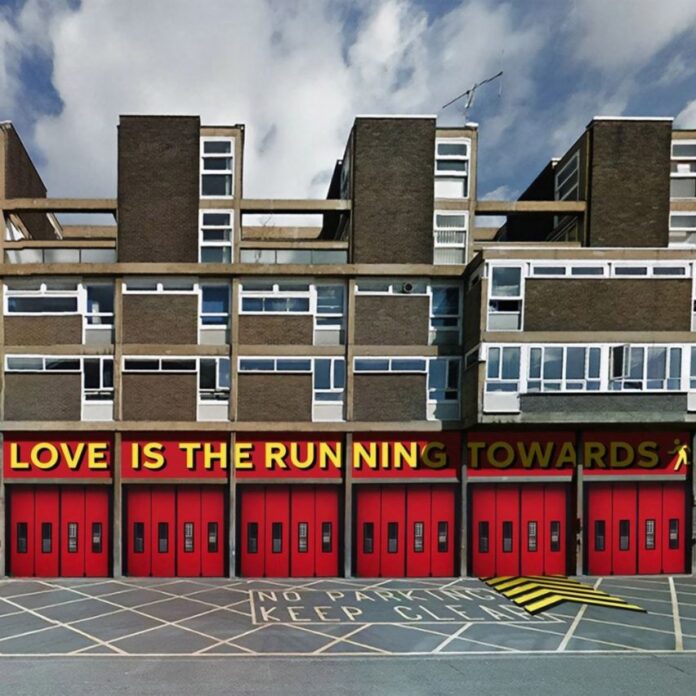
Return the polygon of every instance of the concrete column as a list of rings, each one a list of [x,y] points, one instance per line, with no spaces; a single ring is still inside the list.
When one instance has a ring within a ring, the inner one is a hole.
[[[237,497],[236,474],[234,467],[234,448],[236,440],[236,433],[232,432],[229,437],[229,473],[228,506],[228,531],[227,535],[228,547],[228,573],[229,577],[236,577],[237,573],[236,568],[236,507]]]
[[[112,517],[113,521],[112,538],[112,556],[113,576],[117,578],[123,577],[123,529],[122,525],[123,515],[123,500],[121,470],[121,448],[122,436],[120,432],[115,432],[113,440],[113,454],[112,458],[113,474],[113,506]]]
[[[344,480],[344,508],[343,533],[344,547],[343,551],[344,559],[344,577],[352,577],[352,542],[353,538],[352,491],[352,445],[353,437],[352,433],[348,433],[345,438],[345,446],[343,462]]]

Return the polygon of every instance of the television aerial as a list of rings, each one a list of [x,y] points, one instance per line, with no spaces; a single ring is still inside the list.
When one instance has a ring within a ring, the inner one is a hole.
[[[504,75],[502,70],[497,73],[481,81],[476,83],[470,88],[445,104],[441,107],[441,111],[461,100],[466,98],[463,110],[463,114],[465,118],[473,104],[476,91],[479,87],[492,82]],[[502,88],[502,82],[499,91],[499,95],[500,95]]]

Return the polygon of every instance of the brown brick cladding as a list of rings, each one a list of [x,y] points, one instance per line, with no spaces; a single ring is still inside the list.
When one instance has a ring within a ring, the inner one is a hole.
[[[239,343],[243,345],[313,345],[313,316],[271,315],[266,316],[258,315],[239,315],[238,323],[239,331]]]
[[[2,131],[4,138],[5,155],[4,162],[4,176],[5,186],[4,197],[9,198],[46,198],[46,188],[16,132],[10,127],[3,127]],[[54,238],[55,234],[46,214],[38,213],[21,213],[20,218],[34,239],[49,239]]]
[[[374,374],[367,375],[355,374],[354,379],[354,421],[417,421],[426,419],[426,375],[382,374],[378,375]]]
[[[308,374],[240,374],[238,378],[238,418],[242,421],[312,421],[312,375]]]
[[[183,344],[194,345],[198,343],[198,301],[196,295],[185,295],[167,294],[163,295],[133,294],[124,294],[123,299],[123,343],[128,344]]]
[[[404,295],[391,297],[375,296],[357,296],[355,303],[355,343],[359,345],[427,345],[429,332],[429,297]]]
[[[127,373],[122,375],[122,420],[185,421],[197,421],[197,376],[193,374],[174,374],[170,373],[152,374],[141,374]]]
[[[590,177],[589,245],[596,247],[664,247],[668,245],[668,222],[669,208],[671,123],[667,121],[594,121],[591,128],[592,158]]]
[[[524,331],[689,331],[691,323],[691,280],[652,279],[641,280],[627,279],[557,280],[527,279],[525,289],[524,314]]]
[[[81,420],[81,375],[77,374],[5,373],[5,420],[33,420],[42,421]]]
[[[78,315],[66,315],[62,316],[4,316],[5,344],[11,346],[30,346],[35,345],[40,346],[63,345],[67,344],[78,345],[82,344],[82,317]]]
[[[199,147],[200,135],[200,119],[196,117],[173,117],[121,116],[118,135],[118,258],[120,262],[196,262],[198,258]]]
[[[435,119],[409,118],[358,119],[355,123],[353,135],[353,231],[352,258],[355,263],[433,263],[433,220]]]

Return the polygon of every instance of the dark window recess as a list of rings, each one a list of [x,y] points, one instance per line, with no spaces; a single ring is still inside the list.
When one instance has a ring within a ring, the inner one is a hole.
[[[218,553],[218,522],[208,522],[207,528],[208,550],[209,553]]]
[[[449,541],[449,526],[447,521],[439,521],[438,524],[438,553],[444,553],[448,551]]]
[[[424,522],[414,522],[414,534],[413,551],[416,553],[420,553],[424,552]]]
[[[370,522],[364,522],[363,525],[363,553],[368,554],[374,553],[374,523]]]
[[[102,536],[103,532],[102,527],[102,523],[98,522],[93,522],[91,530],[91,539],[92,553],[102,553]]]
[[[258,553],[258,523],[254,522],[247,523],[247,552],[251,554]]]
[[[308,553],[308,523],[304,522],[300,522],[298,525],[298,553]]]
[[[669,536],[668,545],[670,550],[675,550],[679,548],[679,519],[675,518],[669,519]]]
[[[26,522],[18,522],[16,527],[17,543],[17,553],[24,554],[28,552],[28,526]]]
[[[158,525],[158,553],[167,553],[169,544],[168,543],[169,540],[168,537],[169,524],[165,522],[159,522]]]
[[[656,522],[655,519],[645,519],[645,550],[655,550],[655,526]]]
[[[281,522],[272,522],[272,553],[282,553],[282,528],[283,526]]]
[[[512,536],[513,532],[513,525],[512,521],[504,521],[502,524],[502,549],[503,553],[511,553],[513,549],[513,540]]]
[[[551,521],[550,526],[550,550],[553,552],[557,552],[561,550],[561,525],[560,521]]]
[[[45,522],[41,524],[41,541],[42,539],[41,549],[42,553],[52,553],[52,523]]]
[[[332,549],[332,522],[323,522],[321,530],[322,546],[322,553],[331,553]]]
[[[134,553],[144,553],[144,523],[140,522],[136,522],[133,526],[134,534],[134,541],[133,543]]]
[[[387,527],[387,553],[398,553],[398,522],[388,522]]]
[[[192,553],[194,550],[194,522],[184,522],[184,553]]]
[[[68,536],[67,549],[68,553],[78,553],[78,522],[69,522],[67,528]]]
[[[529,521],[527,525],[527,550],[530,552],[536,552],[538,547],[538,525],[537,521]]]
[[[630,520],[619,520],[619,551],[626,551],[630,549]]]
[[[489,521],[481,521],[478,525],[478,544],[480,553],[489,553]]]
[[[594,524],[594,550],[600,552],[605,551],[606,537],[606,524],[604,520],[596,520]]]

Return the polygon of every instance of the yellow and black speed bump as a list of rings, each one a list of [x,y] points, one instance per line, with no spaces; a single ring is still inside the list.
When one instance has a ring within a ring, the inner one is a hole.
[[[621,598],[607,593],[565,576],[555,575],[551,576],[504,576],[480,578],[486,584],[530,613],[535,614],[554,607],[563,602],[572,602],[634,611],[645,612],[643,608],[627,602]]]

